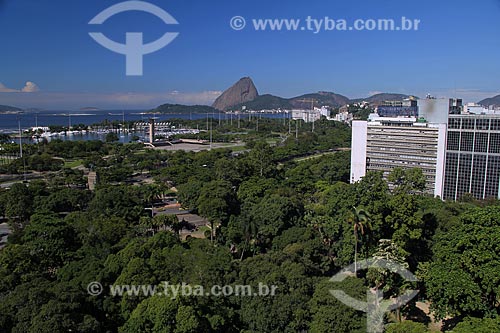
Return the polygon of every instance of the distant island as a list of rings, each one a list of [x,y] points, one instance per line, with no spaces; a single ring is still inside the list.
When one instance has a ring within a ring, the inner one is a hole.
[[[207,113],[214,113],[218,112],[216,109],[210,106],[202,105],[191,105],[169,104],[163,104],[154,109],[149,111],[148,113],[176,114],[200,113],[204,114]]]
[[[17,112],[24,111],[21,109],[16,107],[4,105],[0,105],[0,112]]]
[[[82,108],[78,109],[81,111],[99,111],[100,109],[96,107],[84,107]]]

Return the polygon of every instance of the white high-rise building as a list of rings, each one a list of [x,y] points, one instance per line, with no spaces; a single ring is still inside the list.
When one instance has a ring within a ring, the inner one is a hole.
[[[407,118],[380,118],[370,121],[352,121],[352,127],[353,131],[352,140],[351,167],[351,183],[359,181],[369,171],[381,171],[385,178],[396,167],[405,168],[421,168],[426,179],[426,192],[435,196],[441,196],[443,183],[446,140],[446,124],[430,124],[412,117]]]

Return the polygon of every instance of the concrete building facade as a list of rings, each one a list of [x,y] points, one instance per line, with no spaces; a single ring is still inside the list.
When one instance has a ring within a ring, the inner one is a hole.
[[[431,124],[423,122],[418,122],[416,118],[408,118],[380,118],[376,121],[353,121],[353,133],[351,163],[351,183],[357,182],[369,171],[381,171],[386,178],[395,167],[405,168],[421,168],[426,179],[426,192],[439,197],[442,192],[446,136],[446,124]]]

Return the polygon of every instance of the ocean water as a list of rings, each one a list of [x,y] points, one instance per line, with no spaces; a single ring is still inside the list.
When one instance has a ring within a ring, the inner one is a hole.
[[[19,114],[0,114],[0,133],[18,133],[20,124],[22,131],[26,130],[36,126],[43,127],[54,125],[64,126],[80,124],[89,125],[101,123],[106,121],[111,122],[115,121],[119,122],[126,121],[146,121],[154,115],[143,113],[147,110],[130,110],[66,111],[62,111],[52,111],[26,112]],[[189,120],[206,119],[207,115],[195,113],[189,114],[155,114],[154,116],[157,122],[167,121],[173,119],[184,119]],[[57,138],[65,140],[88,140],[103,139],[105,134],[89,133],[84,135],[62,136]],[[216,120],[220,119],[224,121],[229,120],[231,116],[223,113],[208,114]],[[263,113],[260,117],[275,118],[281,118],[288,117],[288,114],[283,114]],[[132,136],[125,133],[120,136],[120,141],[125,142],[129,142]],[[249,114],[240,114],[241,119],[248,118]],[[233,122],[238,118],[233,114]]]
[[[115,121],[122,122],[123,118],[126,121],[136,121],[147,120],[151,115],[140,114],[146,110],[129,110],[125,111],[119,110],[111,110],[107,111],[51,111],[27,112],[20,114],[0,114],[0,132],[18,132],[19,120],[23,131],[37,125],[43,127],[54,125],[67,126],[71,123],[72,125],[81,124],[90,125],[100,123],[107,121],[111,122]],[[176,118],[189,119],[190,115],[155,115],[161,120]]]

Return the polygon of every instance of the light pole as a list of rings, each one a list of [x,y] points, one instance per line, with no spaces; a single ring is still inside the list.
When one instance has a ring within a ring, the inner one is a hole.
[[[26,184],[27,179],[26,178],[26,162],[23,155],[22,136],[21,125],[20,118],[18,118],[19,134],[19,139],[20,153],[20,157],[23,161],[23,169],[24,181]]]

